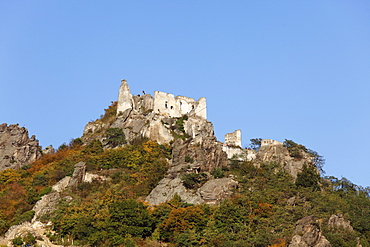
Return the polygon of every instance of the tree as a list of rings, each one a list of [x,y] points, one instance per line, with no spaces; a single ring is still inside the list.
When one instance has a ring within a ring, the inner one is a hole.
[[[248,147],[256,151],[258,151],[260,148],[262,140],[262,138],[253,138],[255,139],[250,139],[250,143],[251,142]]]
[[[152,218],[146,208],[144,204],[133,199],[126,199],[128,200],[120,201],[116,202],[110,205],[110,213],[111,215],[108,223],[114,234],[120,236],[124,236],[125,234],[129,234],[132,236],[144,237],[150,236],[154,226],[154,222]]]
[[[111,147],[115,147],[126,143],[125,135],[122,129],[120,128],[110,128],[108,129],[107,129],[104,136],[105,140],[104,141],[106,144],[107,145]]]
[[[306,187],[312,187],[314,191],[318,190],[319,189],[319,185],[318,184],[320,180],[320,176],[316,169],[312,166],[310,166],[306,164],[304,164],[301,172],[297,174],[296,184],[297,186]]]
[[[303,158],[302,153],[302,151],[309,154],[312,158],[314,165],[320,172],[324,173],[323,167],[325,163],[325,159],[315,151],[307,148],[303,145],[295,143],[294,141],[285,139],[284,144],[284,146],[288,149],[290,156],[296,158],[300,159]]]
[[[307,151],[313,158],[312,162],[313,161],[315,166],[321,173],[325,173],[323,169],[323,167],[325,163],[325,159],[315,151],[310,149],[307,149]]]

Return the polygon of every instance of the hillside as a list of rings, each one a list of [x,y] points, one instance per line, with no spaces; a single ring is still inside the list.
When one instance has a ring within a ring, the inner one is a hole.
[[[119,92],[118,101],[111,104],[100,118],[86,125],[83,136],[61,146],[55,151],[41,152],[33,159],[0,172],[0,232],[4,237],[0,239],[0,245],[77,246],[286,246],[294,247],[305,246],[370,246],[370,189],[357,186],[346,179],[323,175],[324,158],[314,151],[291,140],[281,142],[268,139],[252,139],[248,148],[241,148],[241,134],[239,130],[225,135],[225,142],[218,141],[213,132],[213,125],[207,119],[205,97],[198,100],[156,91],[153,97],[149,94],[132,95],[127,82],[123,80]],[[3,135],[4,143],[12,143]],[[36,142],[35,137],[31,137],[31,143]],[[25,141],[24,145],[29,146],[30,141]]]

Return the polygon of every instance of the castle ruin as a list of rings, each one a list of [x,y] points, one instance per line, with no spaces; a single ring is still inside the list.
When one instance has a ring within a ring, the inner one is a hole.
[[[154,99],[151,95],[147,94],[140,96],[133,96],[130,91],[129,87],[126,80],[122,80],[121,83],[122,83],[119,90],[117,112],[119,114],[132,109],[143,111],[152,109],[155,113],[163,115],[169,117],[180,117],[184,115],[194,116],[192,115],[198,116],[204,119],[208,118],[207,117],[206,110],[206,99],[203,97],[197,101],[192,98],[183,96],[174,96],[173,94],[157,91],[154,92]]]

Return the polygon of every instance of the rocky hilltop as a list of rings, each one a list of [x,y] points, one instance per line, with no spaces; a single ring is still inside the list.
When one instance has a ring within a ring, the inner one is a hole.
[[[237,187],[237,182],[231,178],[225,179],[215,179],[210,173],[215,170],[228,167],[230,158],[240,162],[249,161],[256,166],[264,162],[277,162],[295,179],[298,173],[302,171],[304,163],[313,167],[312,156],[302,151],[299,159],[290,156],[288,149],[281,142],[268,139],[261,141],[261,146],[258,151],[242,148],[240,130],[226,134],[224,143],[217,140],[214,134],[213,124],[206,119],[206,100],[203,96],[197,101],[192,98],[181,96],[175,96],[171,94],[157,91],[154,92],[154,97],[149,94],[133,95],[126,80],[122,80],[118,96],[118,101],[112,105],[113,110],[110,117],[102,121],[102,119],[89,123],[85,126],[82,138],[84,142],[90,142],[95,139],[99,139],[103,143],[107,143],[105,134],[108,129],[118,129],[122,130],[126,139],[126,144],[133,143],[139,139],[145,138],[156,141],[160,144],[170,144],[172,148],[172,156],[169,162],[170,168],[165,176],[147,197],[146,201],[154,205],[170,200],[176,193],[186,202],[194,204],[206,203],[211,204],[218,203],[232,194],[232,190]],[[183,178],[189,174],[203,174],[193,176],[204,176],[204,180],[209,181],[198,188],[188,189],[183,184]]]
[[[21,127],[17,124],[7,126],[6,122],[0,125],[0,171],[10,168],[19,168],[23,166],[31,163],[41,156],[40,146],[38,141],[34,135],[29,138],[28,129]]]
[[[126,80],[122,80],[117,101],[112,103],[101,118],[86,125],[82,136],[55,151],[51,148],[42,152],[34,135],[29,139],[27,130],[16,125],[0,124],[0,141],[1,169],[14,168],[0,172],[0,231],[5,234],[0,240],[0,244],[12,246],[22,242],[48,246],[248,246],[292,247],[370,246],[370,204],[368,191],[355,186],[345,179],[340,180],[332,177],[324,179],[320,177],[323,159],[316,152],[289,140],[282,142],[269,139],[254,139],[249,148],[243,148],[241,129],[225,135],[224,142],[217,140],[214,134],[213,124],[207,120],[206,98],[195,99],[157,91],[152,95],[144,93],[133,96]],[[32,165],[18,169],[28,164]]]

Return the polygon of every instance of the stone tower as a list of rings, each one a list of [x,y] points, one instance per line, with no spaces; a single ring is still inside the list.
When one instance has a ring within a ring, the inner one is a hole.
[[[126,80],[124,79],[120,81],[122,83],[119,90],[118,100],[117,107],[117,114],[118,114],[127,110],[128,109],[133,109],[134,105],[134,102],[133,97],[130,91],[129,85],[128,85]]]

